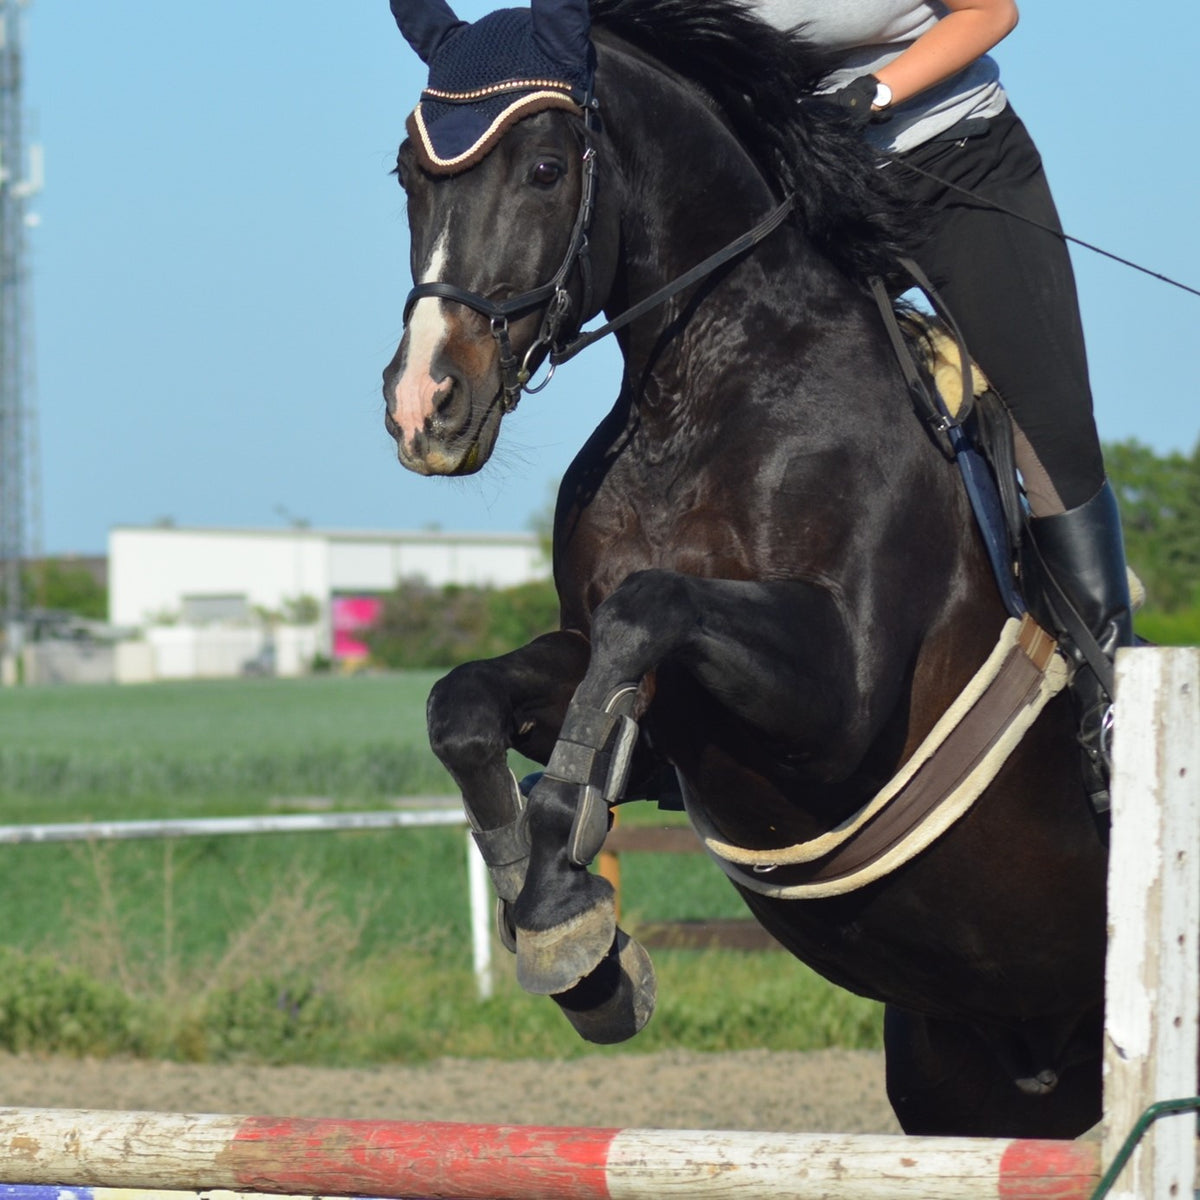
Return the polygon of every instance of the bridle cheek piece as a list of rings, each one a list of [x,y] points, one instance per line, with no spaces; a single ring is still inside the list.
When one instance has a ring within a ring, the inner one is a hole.
[[[503,408],[505,415],[515,409],[523,392],[538,393],[550,382],[564,347],[559,339],[567,328],[572,305],[568,284],[573,272],[578,268],[582,285],[581,313],[577,325],[585,319],[592,301],[592,278],[588,234],[594,210],[598,160],[593,137],[598,106],[591,97],[584,104],[584,143],[580,200],[568,248],[562,263],[550,281],[529,291],[498,301],[446,282],[435,281],[416,284],[407,295],[403,319],[406,326],[416,301],[428,297],[450,300],[470,308],[489,319],[491,333],[498,346]],[[520,359],[513,353],[508,320],[534,310],[545,302],[546,307],[537,336]],[[545,350],[552,360],[545,378],[535,386],[529,386],[536,358]]]

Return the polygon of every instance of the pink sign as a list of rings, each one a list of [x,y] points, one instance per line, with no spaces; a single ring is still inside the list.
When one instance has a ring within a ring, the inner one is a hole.
[[[374,596],[334,597],[331,606],[334,658],[338,660],[368,658],[369,650],[361,635],[375,624],[382,610],[383,600]]]

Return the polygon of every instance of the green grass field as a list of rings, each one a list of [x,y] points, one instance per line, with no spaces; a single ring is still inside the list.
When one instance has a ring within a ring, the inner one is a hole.
[[[9,820],[107,819],[238,811],[276,797],[332,796],[344,807],[401,795],[448,791],[453,786],[428,748],[424,731],[424,702],[435,673],[292,680],[236,680],[115,687],[0,689],[0,797]]]
[[[566,1056],[587,1050],[550,1002],[520,993],[511,982],[511,961],[502,955],[500,988],[493,1000],[480,1005],[471,982],[464,831],[445,828],[361,833],[264,835],[98,844],[0,846],[0,1047],[88,1053],[128,1052],[185,1058],[350,1063],[455,1055]],[[426,747],[423,706],[434,673],[398,675],[0,691],[0,823],[256,814],[322,806],[350,810],[383,807],[406,795],[450,795],[453,785]],[[782,953],[749,954],[656,952],[661,998],[655,1018],[629,1049],[858,1046],[879,1044],[878,1007],[834,990]],[[624,921],[635,932],[638,920],[743,915],[741,901],[703,856],[627,855],[622,858]],[[651,805],[630,806],[630,819],[660,820]]]

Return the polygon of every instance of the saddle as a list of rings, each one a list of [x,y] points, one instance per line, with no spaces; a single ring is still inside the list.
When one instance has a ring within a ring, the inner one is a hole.
[[[1093,641],[1090,631],[1071,629],[1069,604],[1057,594],[1052,575],[1039,563],[1033,541],[1026,535],[1027,510],[1021,499],[1011,427],[1004,404],[976,362],[968,358],[964,369],[962,341],[937,317],[911,308],[895,313],[895,321],[909,348],[914,349],[948,419],[962,425],[966,445],[955,453],[977,454],[988,470],[982,486],[995,494],[976,502],[977,475],[966,481],[966,470],[959,460],[989,552],[998,585],[1011,615],[1021,616],[1028,608],[1044,626],[1059,629],[1058,638],[1090,660],[1088,641]],[[1126,568],[1134,612],[1144,604],[1146,593],[1144,585],[1132,568]],[[993,551],[1002,546],[1007,548],[1002,555]]]

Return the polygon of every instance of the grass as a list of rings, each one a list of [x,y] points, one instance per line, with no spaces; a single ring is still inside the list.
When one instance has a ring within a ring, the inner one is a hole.
[[[107,819],[236,812],[278,796],[333,796],[341,807],[406,794],[449,791],[452,784],[429,750],[424,733],[424,701],[436,672],[297,680],[247,680],[0,690],[0,802],[8,821]]]
[[[464,833],[460,828],[202,838],[173,841],[0,846],[0,1047],[76,1053],[129,1053],[188,1059],[352,1064],[453,1055],[564,1057],[589,1051],[549,1001],[519,992],[503,954],[497,995],[483,1004],[476,999],[470,968]],[[407,793],[448,793],[452,785],[425,745],[423,707],[434,673],[295,681],[266,680],[0,691],[0,823],[260,813],[319,796],[339,808],[375,807]],[[880,1042],[879,1007],[835,990],[786,955],[656,951],[660,1000],[656,1017],[628,1049],[873,1046]],[[702,856],[624,855],[621,861],[626,920],[744,915],[738,896]],[[650,805],[630,819],[660,820]]]

